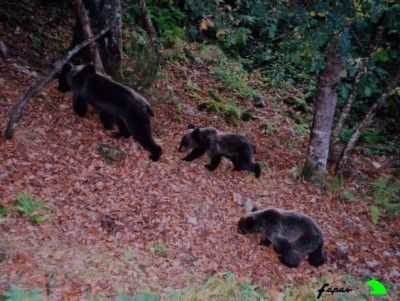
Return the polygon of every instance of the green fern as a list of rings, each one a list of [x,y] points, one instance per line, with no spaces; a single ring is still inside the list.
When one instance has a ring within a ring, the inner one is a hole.
[[[323,186],[330,191],[333,192],[337,191],[342,185],[342,176],[338,174],[339,175],[335,175],[335,176],[331,182],[329,181],[325,178],[323,178],[322,183],[323,181]]]
[[[391,176],[383,176],[378,179],[377,183],[376,181],[371,184],[376,188],[373,193],[375,200],[375,204],[381,205],[390,212],[396,213],[400,212],[400,194],[399,196],[400,188],[400,181],[390,183]]]
[[[380,216],[380,212],[379,208],[378,208],[374,206],[373,206],[371,210],[372,223],[377,224],[378,221]]]
[[[13,285],[11,285],[11,289],[10,290],[3,293],[2,297],[5,298],[5,301],[42,301],[44,300],[41,295],[43,291],[42,289],[36,289],[29,291],[25,291],[25,290]]]

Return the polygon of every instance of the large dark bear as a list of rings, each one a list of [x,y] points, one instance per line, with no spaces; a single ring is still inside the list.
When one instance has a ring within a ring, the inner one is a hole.
[[[193,150],[184,158],[182,160],[187,161],[191,161],[207,153],[211,160],[205,167],[211,171],[215,170],[223,157],[230,159],[234,165],[233,171],[247,170],[255,173],[256,178],[259,178],[260,174],[260,165],[254,161],[255,147],[249,141],[247,138],[242,135],[234,133],[229,133],[221,132],[214,128],[210,127],[202,128],[188,129],[185,133],[182,139],[178,151],[183,152],[193,148]]]
[[[158,161],[162,153],[162,148],[156,144],[152,136],[151,119],[154,115],[146,99],[129,87],[122,85],[103,75],[96,72],[93,65],[84,65],[74,66],[65,64],[58,79],[59,84],[58,89],[61,92],[72,91],[73,99],[73,106],[75,113],[82,117],[86,115],[88,103],[92,104],[96,109],[100,111],[100,117],[103,124],[106,129],[110,129],[116,121],[119,126],[119,131],[115,137],[127,137],[132,136],[147,150],[152,154],[148,157],[154,161]]]
[[[238,224],[238,233],[242,234],[251,233],[263,233],[266,237],[260,244],[268,246],[271,244],[276,252],[280,255],[280,262],[289,267],[297,267],[304,256],[308,255],[308,260],[310,264],[317,267],[325,263],[326,259],[323,243],[323,236],[321,230],[313,219],[304,214],[288,210],[282,210],[273,208],[269,208],[261,210],[254,208],[252,212],[241,218]]]

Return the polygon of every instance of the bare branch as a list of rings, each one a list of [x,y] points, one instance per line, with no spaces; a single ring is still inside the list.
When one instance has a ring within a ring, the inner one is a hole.
[[[372,106],[369,111],[364,118],[360,123],[353,134],[350,138],[343,150],[339,159],[336,166],[336,173],[340,173],[343,171],[349,157],[353,149],[361,134],[373,118],[389,96],[391,91],[395,88],[398,83],[400,79],[400,64],[399,64],[395,73],[385,90],[380,96],[377,100]]]
[[[72,57],[75,54],[83,48],[92,43],[109,31],[113,25],[116,20],[113,20],[99,32],[95,35],[79,44],[70,50],[61,58],[54,63],[53,64],[53,68],[49,71],[47,75],[30,88],[26,94],[22,97],[14,104],[6,130],[4,135],[6,139],[11,139],[13,136],[14,124],[18,119],[20,115],[21,111],[30,98],[36,93],[56,75],[61,69]]]

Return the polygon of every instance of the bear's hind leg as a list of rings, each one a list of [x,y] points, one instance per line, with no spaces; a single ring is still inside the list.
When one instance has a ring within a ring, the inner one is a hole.
[[[106,130],[110,130],[113,126],[114,120],[112,115],[105,111],[101,111],[100,114],[100,118],[104,127]]]
[[[119,131],[113,135],[115,139],[116,138],[123,138],[121,137],[127,138],[131,136],[131,135],[125,125],[123,121],[119,118],[117,118],[117,122],[119,127]]]
[[[280,257],[280,262],[285,265],[291,268],[294,268],[299,266],[301,261],[301,259],[297,253],[291,249],[286,249]]]

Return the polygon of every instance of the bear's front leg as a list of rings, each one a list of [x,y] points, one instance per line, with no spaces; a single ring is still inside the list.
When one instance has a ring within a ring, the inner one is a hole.
[[[217,168],[221,161],[222,156],[218,155],[215,155],[215,156],[211,158],[211,162],[210,163],[205,165],[205,166],[208,170],[213,171]]]
[[[187,161],[188,162],[193,160],[197,158],[203,156],[206,151],[206,149],[201,147],[197,147],[193,149],[190,154],[182,159],[183,161]]]

